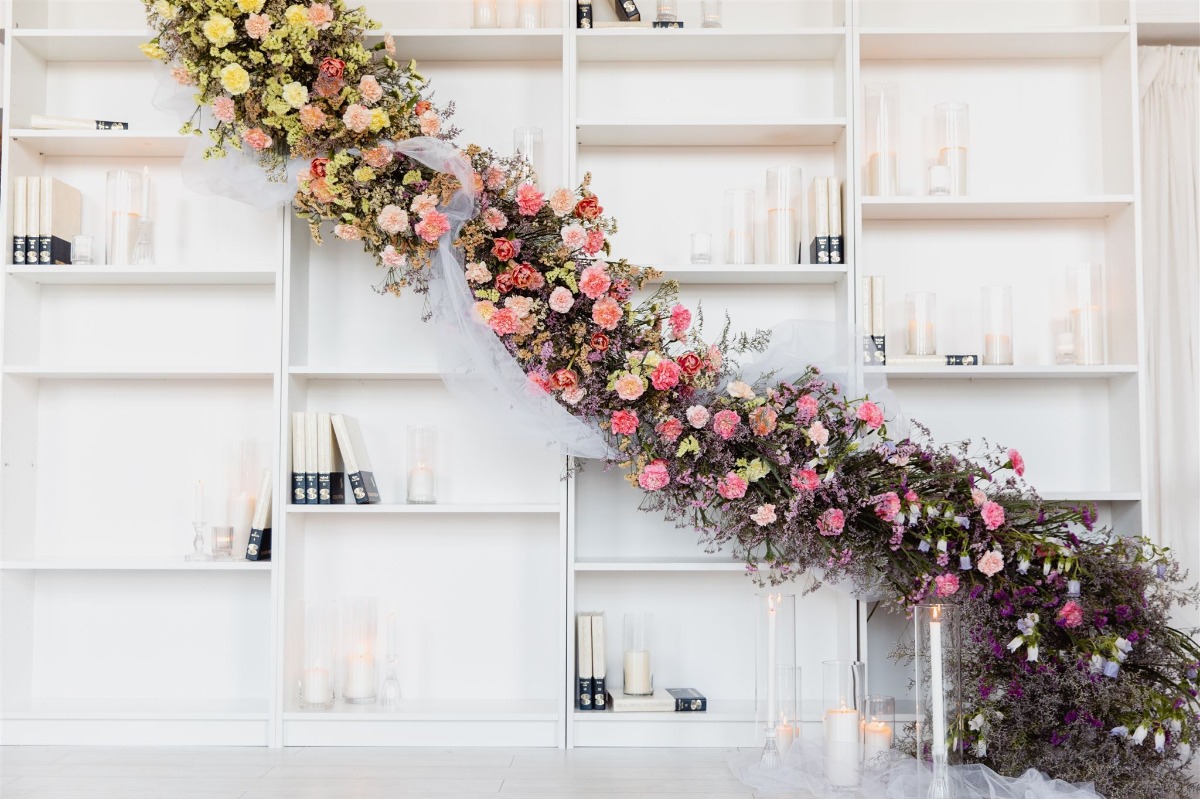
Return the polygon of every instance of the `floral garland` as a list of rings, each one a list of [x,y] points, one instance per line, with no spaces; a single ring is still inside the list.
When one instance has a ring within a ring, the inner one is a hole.
[[[964,716],[950,733],[972,758],[1008,775],[1036,767],[1068,781],[1094,781],[1101,792],[1121,797],[1188,796],[1193,786],[1185,771],[1198,727],[1200,647],[1169,624],[1171,607],[1196,599],[1178,587],[1183,577],[1164,549],[1096,529],[1093,509],[1045,502],[1021,480],[1025,464],[1017,451],[934,447],[927,433],[897,441],[889,436],[883,409],[868,398],[851,398],[814,368],[787,381],[737,379],[736,356],[766,346],[765,336],[729,338],[706,344],[670,281],[639,303],[632,297],[656,273],[608,257],[615,226],[588,185],[540,192],[527,163],[469,146],[459,152],[471,169],[471,187],[396,151],[393,143],[422,136],[453,142],[452,106],[434,107],[414,63],[398,63],[390,36],[368,50],[363,41],[374,23],[339,0],[307,4],[278,0],[145,0],[157,37],[141,51],[164,64],[213,117],[207,158],[249,147],[277,180],[292,159],[303,159],[294,204],[318,240],[321,223],[332,223],[335,237],[359,241],[383,269],[382,291],[427,290],[438,243],[453,232],[443,206],[463,187],[474,196],[478,213],[456,233],[478,324],[488,326],[536,386],[606,435],[631,483],[645,491],[645,506],[698,531],[705,545],[733,550],[759,582],[777,584],[813,569],[890,597],[900,610],[929,599],[959,602],[969,625],[964,661],[974,688]],[[183,130],[201,134],[197,116]]]

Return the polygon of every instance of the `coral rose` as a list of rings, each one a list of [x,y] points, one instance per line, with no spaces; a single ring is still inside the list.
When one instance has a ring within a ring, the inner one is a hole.
[[[622,435],[632,435],[636,432],[638,424],[638,417],[635,411],[619,410],[612,414],[611,419],[611,427],[613,432]]]
[[[340,79],[344,76],[345,66],[345,62],[336,58],[328,57],[323,59],[320,65],[320,73],[331,78]]]
[[[551,386],[556,389],[561,390],[571,389],[579,384],[579,377],[573,370],[567,369],[558,369],[551,377]]]
[[[517,256],[518,249],[514,242],[508,239],[500,238],[494,240],[492,250],[492,254],[500,261],[508,261],[513,259]]]
[[[648,491],[656,491],[668,486],[670,478],[666,463],[663,459],[657,459],[643,467],[638,476],[638,482],[640,487]]]
[[[713,417],[713,430],[723,439],[728,440],[735,434],[741,421],[740,415],[732,410],[726,409],[717,412]]]
[[[593,220],[599,217],[603,213],[603,209],[599,204],[597,199],[594,195],[583,198],[575,205],[574,214],[579,218],[587,220]]]
[[[694,352],[688,352],[681,356],[677,361],[683,373],[688,376],[694,376],[700,371],[702,364],[700,357]]]
[[[592,316],[594,323],[607,330],[616,330],[624,315],[621,305],[611,298],[605,297],[596,302],[593,307]]]
[[[601,352],[606,351],[610,344],[610,340],[608,336],[601,332],[594,332],[589,339],[589,346],[594,350]]]
[[[748,482],[735,472],[729,471],[724,477],[719,479],[717,489],[718,493],[723,497],[730,500],[737,499],[744,497],[748,488]]]

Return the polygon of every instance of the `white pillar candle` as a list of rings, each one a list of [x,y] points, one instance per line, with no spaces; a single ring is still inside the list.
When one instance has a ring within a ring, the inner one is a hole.
[[[785,716],[780,723],[775,729],[776,742],[778,751],[782,754],[786,754],[790,750],[795,738],[795,726],[788,724]]]
[[[1009,365],[1013,364],[1012,353],[1012,340],[1010,336],[1001,334],[985,334],[984,343],[983,364],[988,365]]]
[[[349,655],[346,659],[346,671],[343,682],[343,697],[347,702],[366,701],[373,701],[376,693],[375,678],[375,665],[374,656],[367,654]]]
[[[328,702],[331,697],[331,686],[329,669],[314,667],[305,670],[302,675],[301,685],[304,704],[322,704]]]
[[[435,501],[435,483],[434,472],[430,467],[423,465],[418,465],[409,470],[408,479],[407,501],[411,503],[426,503]]]
[[[897,174],[897,157],[895,152],[875,152],[870,154],[868,158],[867,177],[868,194],[872,196],[891,196],[896,194]]]
[[[875,756],[891,750],[893,742],[893,731],[891,725],[882,721],[872,721],[864,726],[864,761],[870,763]]]
[[[826,758],[827,776],[830,785],[836,788],[855,788],[859,786],[861,757],[861,742],[860,733],[861,715],[858,710],[843,707],[839,709],[827,711],[825,715]]]
[[[933,736],[932,751],[934,759],[944,758],[946,754],[945,703],[945,691],[943,671],[943,655],[941,613],[941,606],[935,606],[931,609],[930,634],[932,729]]]
[[[799,263],[799,244],[800,238],[798,212],[795,208],[780,208],[767,210],[767,244],[768,250],[767,263],[781,265],[794,265]]]
[[[916,320],[910,320],[908,324],[908,353],[912,355],[931,355],[936,354],[936,333],[934,324],[931,320],[921,323]]]
[[[473,0],[473,28],[495,28],[499,26],[496,0]]]
[[[766,718],[770,719],[774,716],[775,710],[777,656],[776,651],[776,626],[777,616],[774,604],[774,595],[769,593],[767,597],[768,613],[768,618],[767,622],[768,632],[767,638],[768,642],[767,663],[768,678],[767,685],[767,699]]]
[[[650,652],[646,650],[631,650],[624,653],[624,682],[623,689],[624,693],[634,695],[648,695],[652,693],[652,678],[650,658]]]

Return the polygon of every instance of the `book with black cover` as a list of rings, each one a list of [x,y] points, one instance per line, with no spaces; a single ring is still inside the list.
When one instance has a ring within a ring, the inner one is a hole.
[[[357,421],[354,417],[341,414],[331,414],[331,421],[344,465],[350,492],[353,496],[356,504],[375,504],[381,502],[375,478]]]
[[[593,697],[592,706],[594,710],[606,710],[606,692],[605,688],[606,672],[606,653],[604,612],[591,613],[592,669],[593,688],[592,693]]]
[[[314,411],[305,411],[305,492],[307,504],[319,504],[318,497],[318,445],[317,441],[318,421],[318,414]]]
[[[307,504],[305,470],[305,413],[301,411],[292,412],[292,495],[291,500],[293,504]]]
[[[614,4],[618,18],[622,21],[641,21],[640,11],[637,6],[635,0],[614,0]]]
[[[24,265],[26,261],[26,237],[28,220],[26,202],[29,178],[25,176],[19,176],[15,178],[13,195],[11,202],[13,209],[13,226],[12,257],[14,265]]]
[[[578,710],[594,710],[593,700],[594,692],[592,642],[592,618],[590,613],[582,612],[577,614],[577,686],[576,697]]]
[[[345,498],[343,473],[337,451],[334,446],[331,414],[327,412],[318,412],[317,417],[318,489],[318,504],[344,504]]]
[[[695,688],[670,688],[666,691],[675,699],[675,712],[705,712],[707,708],[707,699]]]
[[[272,491],[270,470],[264,470],[256,503],[246,555],[247,561],[265,561],[271,559],[271,501]]]
[[[41,181],[40,177],[28,177],[26,193],[26,209],[25,264],[30,265],[37,264],[40,241],[40,185]]]

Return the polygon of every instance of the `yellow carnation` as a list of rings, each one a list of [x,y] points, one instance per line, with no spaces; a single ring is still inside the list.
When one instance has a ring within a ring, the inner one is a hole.
[[[375,172],[370,166],[363,166],[354,171],[353,176],[356,181],[365,183],[375,179]]]
[[[264,0],[237,0],[237,4],[240,11],[244,13],[259,13],[262,9],[264,4]]]
[[[175,19],[178,12],[177,8],[165,0],[157,0],[154,5],[153,10],[162,20],[170,21]]]
[[[167,56],[166,52],[162,47],[155,43],[144,43],[139,45],[139,49],[143,54],[149,58],[157,60],[166,60]]]
[[[289,26],[297,28],[307,26],[309,22],[307,11],[303,6],[297,5],[292,5],[287,8],[284,13],[284,17],[285,21]]]
[[[309,95],[308,89],[299,82],[291,82],[284,86],[282,92],[283,99],[292,109],[298,109],[305,105],[308,101]]]
[[[238,64],[235,63],[227,65],[220,70],[220,78],[222,86],[232,95],[239,95],[244,93],[250,88],[250,78],[248,72]]]
[[[203,24],[203,32],[207,39],[217,47],[223,47],[233,41],[236,35],[233,21],[220,14],[214,14]]]
[[[382,109],[376,108],[371,110],[370,115],[370,120],[368,124],[369,131],[373,133],[377,133],[386,128],[390,123],[390,119],[387,113]]]

